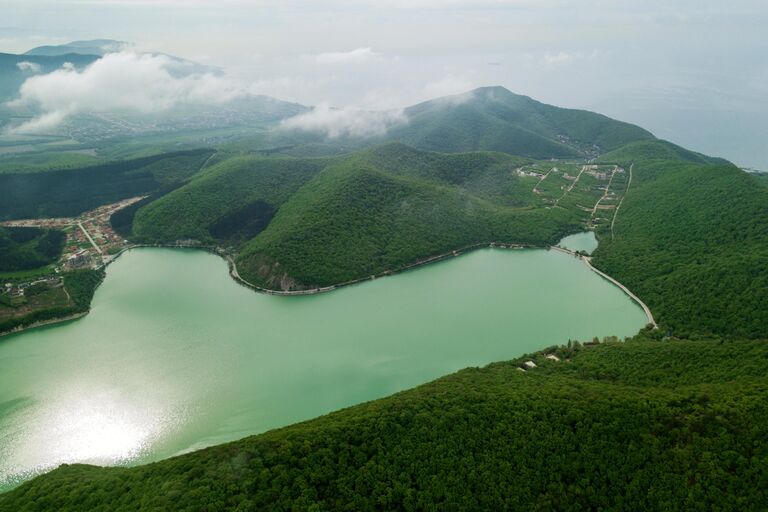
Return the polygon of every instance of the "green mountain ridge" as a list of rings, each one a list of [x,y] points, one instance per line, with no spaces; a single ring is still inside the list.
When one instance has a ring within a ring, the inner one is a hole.
[[[634,161],[634,179],[615,223],[615,239],[608,230],[601,231],[601,243],[594,255],[594,264],[618,279],[642,298],[656,314],[657,321],[673,334],[682,337],[697,335],[724,335],[753,338],[765,337],[768,321],[768,191],[753,177],[721,159],[715,159],[683,150],[668,143],[655,141],[628,146],[602,158],[621,162],[628,167]]]
[[[503,242],[545,246],[593,221],[596,213],[580,204],[592,195],[555,205],[542,200],[538,176],[525,176],[520,169],[536,169],[539,175],[557,166],[577,171],[599,151],[598,164],[624,170],[595,230],[600,242],[591,263],[626,285],[652,308],[660,329],[643,331],[631,341],[584,346],[571,343],[512,361],[462,371],[396,395],[339,411],[317,419],[139,467],[106,469],[83,465],[64,466],[0,496],[0,510],[410,510],[433,509],[470,510],[763,510],[768,504],[768,446],[766,440],[768,376],[768,190],[762,181],[722,159],[709,157],[657,139],[644,130],[594,114],[547,106],[500,88],[486,88],[465,97],[419,104],[408,114],[412,122],[389,133],[395,141],[351,151],[306,136],[288,151],[322,153],[334,146],[341,154],[323,157],[287,156],[278,147],[256,154],[222,151],[203,169],[187,166],[160,192],[139,206],[123,224],[138,241],[167,242],[190,238],[229,249],[243,277],[261,286],[282,290],[324,286],[388,271],[474,243]],[[164,176],[162,158],[147,179]],[[549,158],[574,157],[570,163]],[[521,367],[531,359],[538,367]]]
[[[168,242],[192,238],[207,243],[229,244],[233,240],[217,240],[211,231],[225,216],[233,227],[239,210],[263,201],[275,217],[249,240],[236,239],[235,244],[244,243],[237,261],[240,275],[263,287],[296,289],[329,285],[394,270],[424,258],[477,243],[500,242],[545,245],[578,228],[578,221],[566,210],[547,212],[534,208],[529,188],[521,183],[514,170],[527,160],[500,153],[439,154],[417,150],[395,142],[343,156],[330,158],[240,157],[228,160],[192,179],[188,184],[138,211],[133,232],[140,240]],[[246,225],[251,221],[245,213],[240,221]]]
[[[534,244],[552,243],[577,225],[568,214],[547,217],[539,210],[519,210],[497,204],[472,194],[463,187],[415,178],[411,175],[394,175],[370,164],[367,152],[357,158],[325,169],[299,191],[281,208],[265,231],[245,245],[237,261],[242,277],[274,288],[280,280],[304,286],[325,286],[401,268],[420,259],[478,243],[500,242]],[[469,159],[467,170],[485,172],[486,155],[463,154],[456,157]],[[267,273],[259,271],[271,262],[280,263],[277,275],[270,269]],[[508,173],[514,165],[506,164]]]
[[[0,205],[0,220],[48,217],[74,217],[85,211],[127,198],[151,193],[167,185],[184,181],[200,170],[215,151],[210,149],[187,150],[75,169],[64,169],[38,173],[0,174],[0,190],[7,191],[8,196]]]
[[[330,138],[320,133],[278,127],[268,133],[234,144],[237,148],[272,149],[294,156],[329,155],[357,150],[371,145],[395,141],[423,150],[445,152],[497,151],[537,159],[593,156],[600,152],[610,151],[630,142],[655,139],[651,133],[639,127],[587,111],[561,108],[541,103],[526,96],[515,94],[500,86],[479,88],[462,94],[430,100],[404,109],[405,122],[392,126],[385,135],[365,137],[359,136],[342,136]]]
[[[96,39],[92,40],[73,41],[62,45],[46,45],[33,48],[24,53],[24,55],[31,56],[59,56],[75,54],[102,56],[109,52],[119,51],[130,45],[126,42],[108,39]]]
[[[405,113],[409,121],[405,126],[392,129],[388,137],[422,149],[450,152],[478,150],[490,150],[537,158],[558,158],[579,156],[597,147],[604,151],[615,149],[628,142],[653,138],[652,134],[641,128],[590,112],[560,108],[538,102],[526,96],[517,95],[502,87],[482,87],[461,95],[432,100],[407,108]]]

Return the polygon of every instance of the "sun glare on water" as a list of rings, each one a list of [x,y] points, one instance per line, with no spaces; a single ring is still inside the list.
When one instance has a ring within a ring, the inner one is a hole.
[[[0,484],[12,484],[15,476],[24,475],[28,477],[54,468],[62,464],[81,463],[100,465],[118,465],[128,463],[146,454],[157,439],[173,428],[172,424],[179,420],[178,416],[135,399],[126,398],[124,393],[113,389],[106,389],[96,392],[83,393],[79,390],[53,397],[51,403],[41,403],[31,404],[18,412],[28,418],[19,424],[33,425],[25,431],[16,431],[9,434],[16,439],[14,452],[0,455]]]

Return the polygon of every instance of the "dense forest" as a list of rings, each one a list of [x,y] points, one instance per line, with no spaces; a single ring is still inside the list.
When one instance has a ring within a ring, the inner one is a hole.
[[[721,335],[756,338],[765,336],[768,323],[768,189],[760,186],[754,177],[731,165],[677,148],[674,154],[670,154],[670,145],[653,142],[634,145],[614,154],[605,155],[604,160],[619,160],[627,166],[634,161],[634,179],[615,223],[613,238],[608,228],[600,232],[600,245],[594,256],[594,264],[624,283],[649,305],[663,329],[678,337]]]
[[[515,94],[502,87],[483,87],[462,95],[428,101],[405,109],[409,123],[392,129],[386,137],[422,149],[449,152],[461,152],[481,150],[497,151],[534,158],[559,158],[580,157],[599,148],[603,151],[612,150],[630,142],[655,138],[652,134],[637,126],[622,122],[591,112],[561,108],[541,103],[529,97]]]
[[[182,187],[141,208],[136,212],[133,227],[133,233],[136,239],[144,241],[173,241],[179,239],[195,239],[213,244],[216,240],[210,229],[218,223],[225,222],[228,227],[225,232],[233,238],[237,238],[238,222],[246,225],[253,220],[249,216],[248,206],[258,202],[264,202],[274,208],[280,206],[301,186],[329,163],[327,159],[302,159],[249,155],[230,158],[207,169]],[[243,214],[238,218],[234,214],[239,211]]]
[[[36,268],[55,262],[61,254],[66,237],[65,233],[59,230],[32,228],[34,227],[0,227],[0,272],[11,272]]]
[[[200,149],[113,162],[84,168],[55,170],[35,173],[0,174],[0,190],[4,191],[4,199],[0,203],[0,220],[10,219],[76,216],[85,211],[130,197],[148,194],[171,182],[185,179],[196,173],[215,151],[207,149]]]
[[[600,242],[592,263],[623,283],[649,305],[661,329],[643,331],[629,342],[558,346],[512,361],[462,371],[408,391],[285,428],[140,467],[115,469],[71,464],[37,478],[0,497],[0,510],[410,510],[433,509],[470,510],[768,510],[768,371],[768,189],[763,178],[750,175],[723,160],[702,155],[656,139],[645,130],[598,115],[548,106],[499,88],[485,88],[465,98],[424,103],[409,109],[410,124],[393,128],[388,137],[422,149],[391,143],[338,155],[346,141],[319,141],[311,136],[273,150],[219,158],[209,167],[211,152],[200,151],[144,161],[122,162],[77,194],[65,186],[53,197],[0,204],[0,218],[16,216],[41,203],[35,214],[70,211],[101,200],[99,179],[107,180],[110,197],[140,192],[148,198],[112,217],[114,228],[138,241],[169,242],[187,238],[224,247],[236,255],[240,274],[255,284],[282,289],[323,286],[393,270],[427,257],[479,243],[498,242],[545,245],[584,228],[584,204],[543,205],[533,184],[515,171],[535,158],[602,155],[599,162],[620,164],[633,178],[621,177],[623,199],[615,221],[596,224]],[[64,277],[76,311],[85,311],[103,273],[84,271]],[[523,369],[529,359],[538,366]]]
[[[768,421],[768,345],[763,341],[657,341],[643,333],[633,341],[586,346],[574,344],[544,351],[561,355],[561,362],[547,360],[542,353],[481,368],[467,369],[391,397],[352,407],[317,419],[144,466],[129,468],[100,468],[83,465],[67,465],[0,496],[0,511],[80,510],[406,510],[764,510],[768,502],[768,445],[765,441]],[[534,360],[539,367],[521,372],[522,361]]]
[[[166,242],[187,239],[239,249],[238,266],[242,277],[267,288],[296,288],[325,286],[398,269],[415,261],[478,243],[501,242],[546,245],[579,228],[578,216],[567,210],[548,211],[534,207],[535,201],[529,185],[523,184],[514,170],[530,160],[499,153],[484,152],[445,154],[422,151],[397,143],[390,143],[343,156],[320,158],[296,158],[253,155],[229,158],[199,174],[183,186],[124,215],[133,215],[132,235],[137,241]]]
[[[437,158],[430,154],[406,148],[403,153],[413,152],[416,162],[398,160],[383,166],[379,161],[383,154],[400,152],[398,144],[360,153],[339,164],[328,166],[295,194],[280,208],[267,228],[244,247],[237,261],[241,275],[252,282],[271,288],[299,288],[303,286],[325,286],[401,268],[421,259],[479,243],[500,242],[539,245],[551,244],[567,233],[578,230],[578,219],[567,210],[550,211],[506,206],[522,188],[513,172],[515,162],[482,153],[454,155]],[[504,187],[514,191],[504,200],[492,201]]]
[[[386,134],[369,136],[340,135],[336,137],[327,137],[324,133],[289,129],[269,130],[248,136],[226,145],[229,150],[256,150],[264,154],[280,154],[300,157],[333,156],[388,142],[400,142],[422,150],[453,153],[480,151],[493,151],[539,159],[558,158],[578,158],[615,149],[630,142],[653,139],[653,135],[642,128],[587,111],[561,108],[539,102],[529,97],[513,93],[502,87],[481,87],[463,94],[434,99],[406,108],[400,121],[394,121]]]

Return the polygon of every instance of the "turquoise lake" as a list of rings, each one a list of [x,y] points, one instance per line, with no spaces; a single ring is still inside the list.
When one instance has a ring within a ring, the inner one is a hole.
[[[406,389],[463,368],[511,358],[571,339],[587,340],[595,336],[635,334],[647,321],[642,309],[617,288],[594,273],[575,257],[553,251],[485,249],[388,277],[313,296],[283,297],[254,293],[231,280],[223,259],[202,251],[177,249],[134,249],[109,266],[106,279],[96,292],[90,314],[81,319],[0,338],[0,491],[63,463],[82,462],[105,465],[142,463],[262,432]]]

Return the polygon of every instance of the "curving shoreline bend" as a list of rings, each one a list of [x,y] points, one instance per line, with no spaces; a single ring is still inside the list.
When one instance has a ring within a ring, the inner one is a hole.
[[[137,248],[177,248],[202,250],[221,257],[227,262],[229,275],[237,283],[260,293],[279,296],[291,296],[312,295],[332,291],[339,288],[356,284],[399,273],[462,254],[466,251],[484,247],[510,249],[534,249],[543,247],[518,244],[492,243],[483,242],[467,246],[448,252],[422,259],[398,269],[323,287],[312,288],[303,290],[275,290],[261,287],[249,282],[240,276],[235,262],[231,255],[219,247],[215,246],[172,244],[136,244],[126,247],[111,257],[109,261],[102,264],[98,269],[104,270],[124,253]],[[596,268],[591,263],[591,258],[558,246],[550,246],[545,248],[577,257],[590,269],[619,288],[642,308],[648,320],[648,324],[652,325],[654,329],[658,328],[650,309],[643,301],[617,280]],[[86,316],[90,311],[90,306],[87,311],[59,318],[55,318],[20,327],[1,333],[0,336],[15,334],[36,328],[70,321]]]
[[[652,325],[654,329],[658,328],[651,311],[649,307],[638,297],[625,286],[617,280],[609,275],[598,269],[591,264],[591,257],[577,254],[577,253],[561,247],[553,246],[549,248],[551,249],[580,258],[588,268],[610,282],[618,287],[642,308],[648,320],[648,324]]]

